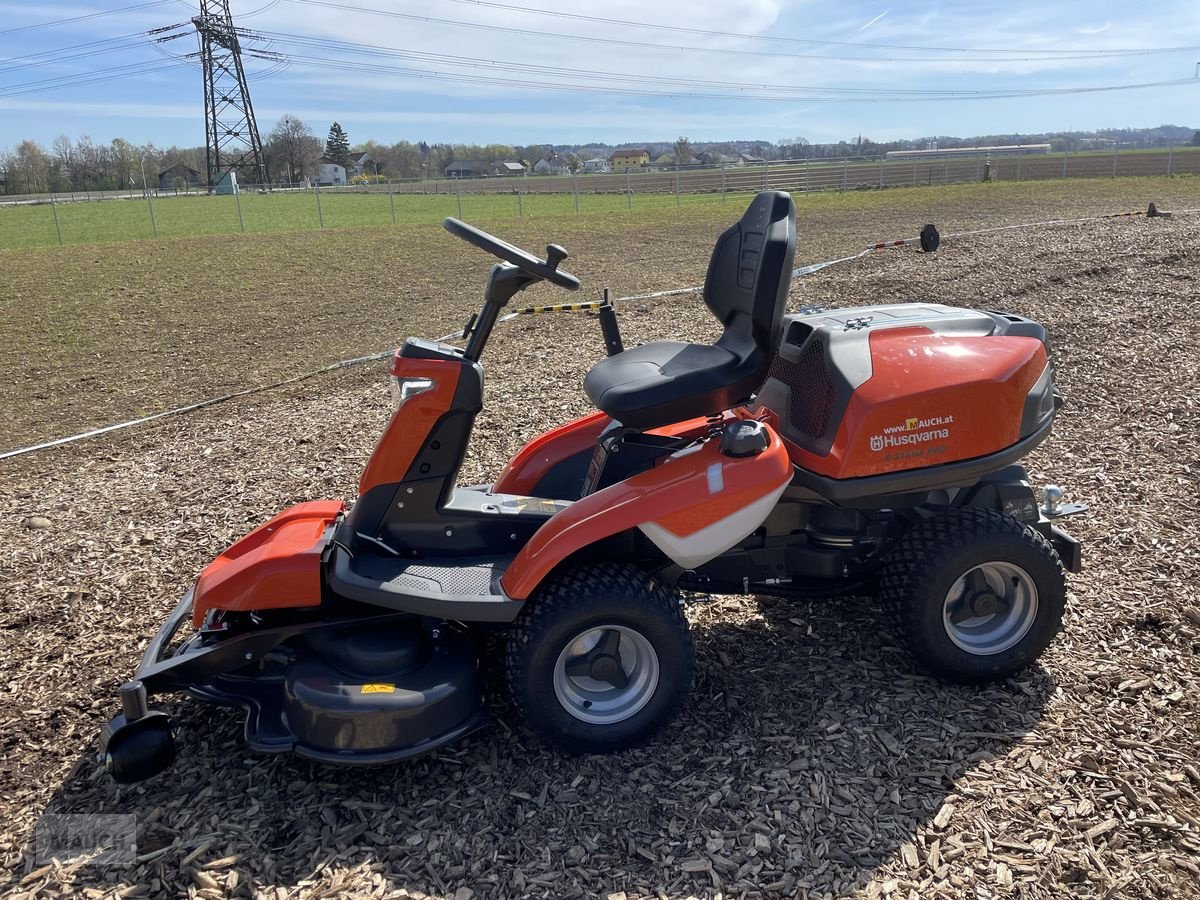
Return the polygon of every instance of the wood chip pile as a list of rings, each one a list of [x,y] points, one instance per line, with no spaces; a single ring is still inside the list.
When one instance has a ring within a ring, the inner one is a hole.
[[[981,689],[946,686],[914,669],[871,600],[795,601],[726,597],[690,607],[699,656],[697,683],[685,712],[654,745],[611,757],[569,758],[547,750],[521,728],[500,698],[494,727],[438,755],[391,768],[341,769],[250,753],[243,747],[239,713],[166,697],[181,726],[180,759],[166,775],[132,788],[113,785],[95,760],[97,730],[116,710],[115,687],[133,671],[144,644],[201,567],[228,544],[287,504],[319,497],[349,497],[391,406],[381,366],[342,373],[119,436],[5,463],[0,538],[8,549],[0,561],[0,888],[8,896],[617,897],[657,896],[1155,898],[1200,896],[1200,585],[1199,217],[1132,219],[947,241],[935,256],[907,250],[880,253],[798,282],[792,303],[838,306],[912,299],[1012,310],[1048,324],[1066,404],[1052,437],[1029,462],[1036,483],[1056,482],[1092,509],[1068,525],[1085,543],[1085,572],[1072,578],[1065,630],[1040,662],[1019,679]],[[561,420],[587,411],[581,375],[603,350],[594,316],[537,316],[501,327],[489,349],[487,398],[462,475],[463,483],[489,479],[525,439]],[[137,816],[137,857],[130,865],[105,867],[40,860],[30,832],[44,813],[119,813]],[[622,309],[626,341],[713,337],[714,324],[697,297]],[[713,234],[697,234],[697,279]]]

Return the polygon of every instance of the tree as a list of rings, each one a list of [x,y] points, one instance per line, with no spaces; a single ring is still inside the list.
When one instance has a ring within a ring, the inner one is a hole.
[[[1197,130],[1190,141],[1191,145],[1196,146],[1200,146],[1200,130]]]
[[[686,164],[693,156],[689,139],[685,136],[680,136],[676,141],[674,145],[674,156],[676,164]]]
[[[268,136],[264,150],[270,162],[270,167],[288,183],[295,184],[313,170],[321,152],[320,143],[307,125],[295,116],[286,113],[278,121]]]
[[[350,142],[347,134],[339,123],[335,121],[329,131],[324,152],[326,157],[347,169],[350,167]]]

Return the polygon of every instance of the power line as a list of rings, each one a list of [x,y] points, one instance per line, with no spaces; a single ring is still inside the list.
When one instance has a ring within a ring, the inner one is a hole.
[[[537,81],[388,66],[373,62],[357,62],[289,54],[296,66],[335,69],[354,72],[385,72],[402,77],[446,81],[495,87],[511,87],[546,92],[719,100],[790,102],[895,102],[976,100],[1085,93],[1100,93],[1197,83],[1192,78],[1135,84],[1019,91],[997,91],[984,94],[968,94],[927,96],[868,94],[854,95],[805,94],[767,95],[749,93],[748,89],[732,93],[715,93],[692,90],[684,81],[680,90],[652,90],[615,86],[601,86],[589,84],[557,84]],[[488,66],[484,63],[461,63],[481,68]],[[588,77],[582,73],[572,77]]]
[[[772,83],[750,83],[610,72],[572,67],[550,66],[531,63],[491,60],[322,38],[278,32],[260,32],[260,36],[285,45],[319,49],[333,52],[398,58],[472,69],[490,69],[559,78],[585,79],[591,89],[596,81],[653,85],[738,92],[734,95],[744,97],[747,90],[773,94],[802,95],[803,99],[822,97],[853,99],[865,96],[875,98],[986,99],[996,97],[1037,96],[1108,89],[1130,89],[1149,85],[1121,85],[1080,88],[993,89],[987,90],[831,87]],[[362,64],[324,57],[295,56],[293,58],[316,64],[332,65],[344,62],[355,65]],[[401,74],[422,73],[426,70],[402,69]]]
[[[1116,51],[1055,51],[1072,55],[1043,55],[1050,51],[1022,50],[1000,51],[960,51],[986,53],[1023,53],[1034,54],[1009,58],[956,56],[946,57],[837,55],[825,53],[788,53],[775,51],[665,44],[621,38],[574,34],[504,25],[463,21],[325,0],[288,0],[294,3],[399,19],[455,27],[598,44],[724,55],[829,61],[886,62],[905,62],[921,64],[984,62],[995,64],[1013,64],[1033,62],[1075,61],[1158,54],[1165,51],[1154,49]],[[890,48],[886,45],[812,41],[808,43],[869,48]],[[794,40],[735,34],[721,37],[743,37],[758,40]],[[633,27],[659,28],[668,26],[642,25],[630,22]],[[926,48],[897,47],[893,49],[922,50]],[[719,34],[692,29],[697,33],[705,35]],[[942,52],[951,52],[946,48],[927,48]],[[1181,53],[1194,48],[1178,48]]]
[[[998,49],[907,45],[877,43],[837,41],[707,30],[675,25],[668,25],[555,11],[496,2],[492,0],[446,0],[468,6],[483,7],[598,23],[675,32],[723,38],[733,37],[759,41],[772,41],[829,46],[862,47],[884,49],[941,52],[968,52],[1001,54],[1020,53],[1055,53],[1072,52],[1121,55],[1135,53],[1159,53],[1193,51],[1200,47],[1177,47],[1095,50],[1048,49],[1043,51],[1027,49],[1002,48]]]
[[[0,30],[0,35],[4,35],[38,29],[75,23],[123,13],[165,5],[174,0],[152,0],[152,2],[141,3],[120,8],[55,20],[14,28]]]
[[[178,63],[151,65],[146,62],[138,63],[99,72],[94,71],[18,84],[0,88],[0,98],[19,96],[70,87],[83,86],[116,79],[138,76],[168,69],[178,69]]]

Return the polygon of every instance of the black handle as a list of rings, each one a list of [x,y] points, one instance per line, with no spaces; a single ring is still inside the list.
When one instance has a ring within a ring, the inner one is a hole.
[[[606,350],[610,357],[621,353],[624,349],[616,314],[610,298],[609,290],[605,288],[603,294],[603,302],[598,312],[601,328]]]

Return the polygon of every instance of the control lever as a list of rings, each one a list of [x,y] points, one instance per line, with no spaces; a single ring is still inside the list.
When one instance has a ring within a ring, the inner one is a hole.
[[[599,308],[598,313],[606,351],[610,357],[619,354],[624,350],[614,306],[611,301],[609,289],[605,288],[603,292],[602,304]]]
[[[568,257],[567,251],[559,245],[555,244],[549,244],[546,248],[547,253],[546,264],[549,268],[553,270],[557,269],[558,264]]]

